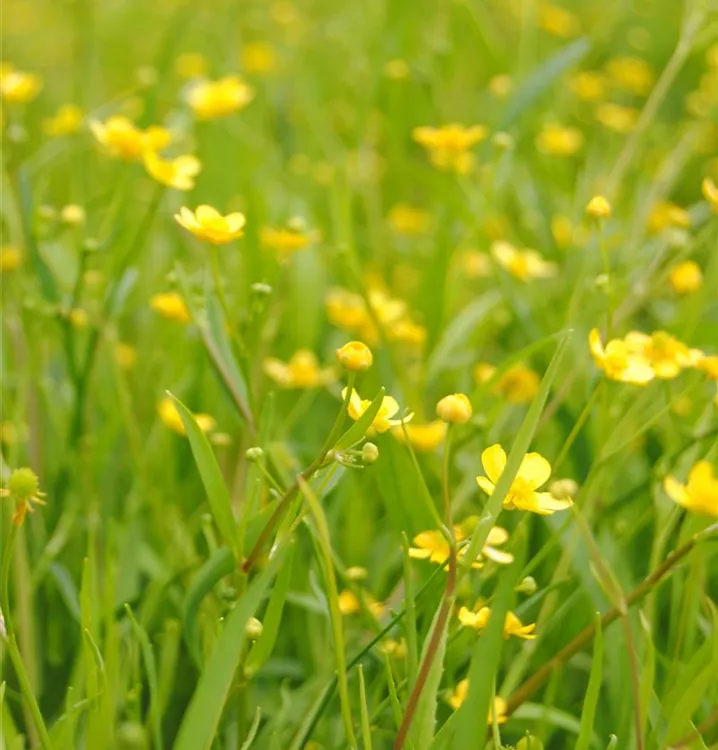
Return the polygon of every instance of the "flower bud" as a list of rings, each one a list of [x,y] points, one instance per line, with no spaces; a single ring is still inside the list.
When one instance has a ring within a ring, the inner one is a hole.
[[[372,464],[376,462],[379,458],[379,450],[377,446],[373,443],[367,441],[362,448],[361,455],[362,461],[366,464]]]
[[[464,424],[468,422],[472,415],[472,407],[468,397],[462,393],[456,393],[444,397],[437,403],[436,410],[437,414],[443,421],[453,424]]]
[[[256,462],[260,460],[263,456],[263,451],[261,447],[256,446],[250,448],[246,450],[245,454],[245,458],[250,462]]]
[[[269,284],[258,282],[251,285],[251,291],[258,296],[269,296],[273,290]]]
[[[535,579],[531,576],[527,576],[515,587],[515,591],[525,594],[530,596],[536,593],[538,587]]]
[[[373,356],[371,350],[364,343],[357,341],[351,341],[336,351],[337,359],[341,365],[351,372],[363,372],[369,368],[373,362]]]
[[[263,625],[261,621],[254,617],[251,616],[245,627],[245,633],[248,639],[254,641],[258,640],[261,636],[263,631]]]
[[[365,567],[357,566],[353,566],[346,569],[346,574],[347,578],[352,581],[359,581],[367,579],[368,572]]]
[[[592,217],[596,219],[605,219],[610,217],[612,210],[611,206],[606,198],[601,195],[597,195],[590,200],[586,207],[586,212]]]
[[[86,215],[85,209],[81,206],[74,204],[70,204],[62,207],[60,214],[61,221],[65,224],[71,226],[79,226],[85,223]]]
[[[577,493],[579,488],[577,483],[573,479],[567,478],[555,480],[550,486],[549,491],[557,500],[563,500],[572,499]]]

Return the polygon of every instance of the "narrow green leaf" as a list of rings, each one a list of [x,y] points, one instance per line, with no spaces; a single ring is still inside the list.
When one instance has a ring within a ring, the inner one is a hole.
[[[292,567],[294,555],[294,546],[289,539],[290,550],[287,554],[287,558],[274,586],[265,615],[262,622],[263,628],[261,636],[254,644],[246,660],[245,673],[249,678],[256,673],[264,664],[270,656],[274,647],[279,631],[285,603],[291,581]]]
[[[216,735],[217,730],[246,639],[245,627],[250,618],[254,615],[271,584],[284,558],[284,550],[280,546],[262,571],[253,581],[227,617],[222,632],[201,676],[179,730],[173,750],[209,750]]]
[[[262,713],[261,707],[257,707],[252,724],[245,740],[240,749],[241,750],[249,750],[257,735],[260,725]]]
[[[171,393],[167,392],[174,402],[185,427],[193,455],[208,497],[213,517],[223,538],[236,556],[237,550],[236,525],[231,505],[231,501],[220,469],[209,442],[197,423],[193,415],[185,405]]]
[[[363,665],[359,664],[358,667],[360,706],[362,741],[364,750],[372,750],[371,730],[370,726],[366,695]]]
[[[201,669],[201,662],[199,640],[197,632],[197,620],[199,608],[203,599],[221,578],[231,573],[236,568],[236,561],[230,549],[226,547],[221,547],[205,562],[195,576],[190,585],[184,602],[182,619],[185,638],[189,651],[197,667]]]
[[[385,394],[385,389],[382,387],[367,409],[361,416],[339,439],[336,444],[337,450],[344,450],[352,446],[363,438],[381,408]]]
[[[603,636],[600,613],[595,614],[595,632],[593,657],[589,681],[584,700],[581,718],[581,729],[576,743],[575,750],[589,750],[603,675]]]
[[[400,728],[402,720],[402,709],[399,700],[392,670],[390,657],[385,649],[383,652],[385,671],[390,703],[395,724],[397,730]]]
[[[48,573],[55,582],[59,592],[69,612],[75,621],[79,623],[81,618],[79,599],[79,595],[74,580],[65,566],[55,562],[51,562],[48,567]]]
[[[642,611],[638,612],[642,630],[645,635],[646,649],[643,659],[643,666],[640,677],[640,705],[645,708],[641,713],[641,723],[643,736],[645,736],[649,713],[647,709],[651,704],[651,700],[654,694],[655,669],[656,665],[656,655],[655,646],[653,642],[650,623],[644,615]],[[658,707],[662,709],[657,698],[655,702]]]
[[[532,736],[528,736],[523,738],[518,742],[516,746],[516,750],[544,750],[544,746],[540,739],[536,737]]]
[[[139,642],[150,694],[150,704],[149,708],[150,722],[155,748],[163,748],[161,720],[161,713],[159,707],[159,694],[156,663],[152,644],[146,631],[135,618],[129,604],[125,604],[125,610],[131,623],[133,631]]]
[[[157,670],[158,674],[158,701],[161,714],[163,714],[168,705],[177,681],[177,668],[182,632],[181,623],[175,619],[168,619],[165,625],[160,647]]]

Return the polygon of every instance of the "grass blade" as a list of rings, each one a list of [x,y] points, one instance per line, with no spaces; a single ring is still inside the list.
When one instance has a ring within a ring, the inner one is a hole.
[[[597,704],[600,693],[603,674],[603,633],[601,625],[601,614],[596,612],[595,621],[596,628],[594,642],[594,650],[592,664],[587,691],[585,696],[581,718],[581,727],[579,736],[576,743],[575,750],[589,750],[592,736]]]

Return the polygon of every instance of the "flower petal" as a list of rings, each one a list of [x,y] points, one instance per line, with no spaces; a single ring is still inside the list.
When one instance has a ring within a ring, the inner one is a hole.
[[[478,485],[487,495],[491,495],[495,489],[495,485],[487,478],[483,476],[477,476],[476,479]]]
[[[481,458],[482,464],[487,475],[492,482],[497,483],[505,468],[507,459],[506,453],[498,443],[489,447],[482,452]]]
[[[686,490],[685,485],[681,484],[676,478],[671,475],[667,475],[664,480],[663,485],[665,491],[672,500],[682,506],[687,506],[690,502],[690,498]]]
[[[543,485],[549,478],[551,474],[551,465],[544,457],[537,453],[528,453],[524,457],[519,468],[518,476],[526,481],[533,490]]]

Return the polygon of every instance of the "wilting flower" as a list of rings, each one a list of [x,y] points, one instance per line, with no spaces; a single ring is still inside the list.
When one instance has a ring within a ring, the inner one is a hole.
[[[183,298],[178,292],[169,292],[154,294],[150,300],[151,308],[167,319],[182,323],[188,323],[191,319],[191,315]]]
[[[470,150],[477,144],[486,138],[488,134],[487,128],[482,125],[476,125],[468,127],[458,124],[452,124],[437,128],[426,126],[418,127],[413,130],[413,139],[427,150],[431,163],[439,169],[450,171],[460,174],[467,174],[473,166],[473,155]]]
[[[0,248],[0,273],[4,273],[15,270],[21,266],[23,258],[22,253],[18,247],[7,245]]]
[[[446,423],[441,420],[436,420],[425,424],[406,424],[403,429],[401,426],[393,428],[392,432],[397,439],[403,443],[407,439],[414,449],[421,452],[433,452],[443,441],[446,435],[447,428]],[[406,430],[406,439],[404,434],[404,428]]]
[[[340,348],[336,350],[336,357],[340,364],[348,370],[352,372],[363,372],[371,367],[373,360],[373,355],[369,347],[361,341],[351,341]]]
[[[509,243],[502,241],[492,243],[491,252],[497,262],[514,277],[523,281],[535,278],[547,278],[555,276],[558,270],[556,264],[545,260],[537,251],[529,249],[525,250],[519,250]]]
[[[216,81],[201,81],[194,85],[187,95],[187,100],[194,113],[198,118],[206,120],[227,116],[244,108],[252,99],[254,95],[253,89],[236,76],[228,76]]]
[[[107,153],[111,156],[131,161],[141,160],[147,151],[159,151],[166,147],[171,141],[171,134],[166,128],[158,126],[152,126],[145,130],[136,127],[127,117],[120,115],[110,116],[104,123],[98,120],[90,120],[89,125],[94,137]]]
[[[276,252],[282,258],[286,258],[298,251],[303,249],[309,245],[313,238],[312,233],[308,232],[304,226],[302,220],[291,220],[286,227],[275,228],[271,227],[263,227],[260,231],[260,241],[264,248]]]
[[[387,218],[390,226],[396,233],[409,236],[414,236],[426,234],[431,229],[432,218],[429,212],[406,203],[397,203],[390,210]]]
[[[0,70],[0,98],[4,101],[11,103],[27,103],[35,99],[42,87],[42,80],[40,76],[36,74],[16,70],[10,63],[2,63]]]
[[[710,178],[705,178],[702,182],[702,192],[705,198],[708,202],[715,213],[718,213],[718,187]]]
[[[583,133],[579,129],[572,127],[564,127],[560,125],[546,122],[536,139],[536,146],[539,151],[547,154],[566,157],[574,155],[583,147],[584,141]]]
[[[675,228],[688,229],[691,225],[691,220],[690,215],[687,210],[669,201],[661,201],[654,205],[648,218],[647,225],[647,229],[649,233],[655,234],[670,228]]]
[[[669,282],[674,291],[678,294],[684,295],[694,293],[702,287],[703,275],[700,266],[694,261],[689,260],[681,263],[672,268],[669,275]]]
[[[46,134],[50,136],[57,137],[72,134],[78,132],[82,126],[83,118],[83,112],[77,105],[71,104],[65,104],[60,106],[57,112],[54,116],[43,121],[43,129]]]
[[[391,396],[384,396],[382,403],[377,414],[372,421],[371,427],[378,433],[384,433],[393,427],[398,426],[409,421],[413,418],[413,413],[399,419],[392,418],[398,413],[400,407],[397,401]],[[355,389],[352,389],[348,407],[348,413],[351,418],[356,421],[364,414],[371,404],[371,400],[365,399],[361,399]],[[345,387],[342,392],[342,398],[346,400],[347,390]]]
[[[683,485],[672,475],[666,476],[664,480],[664,488],[669,497],[684,508],[698,514],[718,517],[718,479],[714,474],[714,469],[710,462],[705,459],[696,463],[689,473],[687,484]]]
[[[200,239],[215,245],[224,245],[244,235],[245,216],[241,213],[237,212],[223,216],[215,209],[208,205],[200,205],[194,212],[185,207],[181,208],[179,214],[175,214],[174,218],[179,224]]]
[[[472,413],[472,406],[468,397],[462,393],[454,393],[444,397],[437,403],[436,408],[437,415],[445,422],[453,424],[465,424],[471,419]]]
[[[0,497],[7,497],[14,501],[16,505],[12,518],[13,522],[16,526],[21,526],[27,513],[34,510],[33,505],[46,505],[43,498],[47,495],[39,489],[39,481],[37,475],[29,468],[21,468],[13,471],[9,479],[7,488],[0,489]]]
[[[457,710],[463,703],[468,695],[469,685],[468,679],[463,679],[457,685],[452,695],[449,697],[448,702],[452,709]],[[506,700],[498,696],[494,698],[493,708],[496,715],[496,721],[499,725],[505,723],[508,719],[507,711],[508,707]],[[488,718],[488,723],[493,723],[493,713],[490,707]]]
[[[201,169],[201,163],[197,158],[191,155],[182,155],[176,158],[164,159],[151,150],[144,153],[144,165],[151,177],[161,184],[182,191],[191,190],[195,184],[194,179]]]
[[[485,629],[491,614],[491,607],[484,606],[475,612],[465,607],[461,607],[458,613],[458,618],[462,626],[466,627],[470,627],[478,631]],[[507,640],[511,635],[527,640],[532,640],[537,637],[533,632],[536,626],[535,624],[523,625],[517,616],[513,612],[509,611],[505,614],[504,629],[504,636]]]
[[[165,397],[157,404],[157,412],[163,424],[170,429],[182,436],[186,436],[186,429],[174,401],[169,397]],[[193,414],[198,425],[203,432],[208,432],[214,429],[216,423],[214,418],[207,414]]]
[[[240,63],[243,69],[250,73],[260,75],[265,75],[275,71],[278,64],[277,54],[273,46],[262,40],[246,43],[241,50]]]
[[[510,510],[525,510],[541,515],[549,515],[568,508],[573,504],[570,498],[558,500],[549,492],[538,492],[537,490],[548,481],[551,473],[551,465],[544,457],[537,453],[528,453],[523,458],[518,471],[503,501],[503,508]],[[506,466],[507,455],[500,445],[496,444],[484,450],[481,456],[482,464],[487,476],[479,476],[475,479],[482,490],[491,496]]]
[[[645,358],[655,373],[656,377],[664,379],[671,379],[679,375],[682,369],[696,366],[703,355],[701,351],[696,349],[691,349],[673,336],[663,331],[657,331],[650,335],[635,330],[626,334],[625,343],[629,351]]]
[[[630,349],[623,339],[613,339],[603,346],[598,329],[592,329],[589,335],[589,346],[596,366],[603,370],[608,378],[620,382],[644,385],[655,377],[655,373],[650,363],[646,357]]]
[[[450,549],[449,542],[439,530],[427,530],[419,533],[413,539],[414,546],[409,548],[408,553],[412,559],[424,559],[436,564],[446,564],[450,555]],[[472,562],[472,568],[483,568],[484,558],[499,564],[511,564],[514,558],[512,554],[496,549],[508,542],[509,534],[503,527],[495,526],[490,530],[485,544],[478,558]],[[467,528],[470,524],[454,525],[454,534],[456,541],[460,542],[467,538]],[[458,550],[457,559],[461,560],[469,549],[466,545]],[[476,517],[472,517],[466,521],[473,521]]]
[[[333,382],[336,378],[336,374],[333,368],[320,369],[316,355],[311,351],[303,348],[294,353],[287,363],[272,357],[265,359],[263,366],[264,371],[274,382],[285,388],[296,388],[305,389],[318,387]]]

